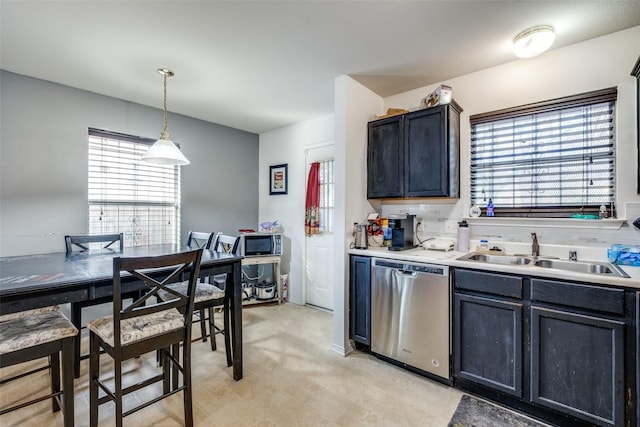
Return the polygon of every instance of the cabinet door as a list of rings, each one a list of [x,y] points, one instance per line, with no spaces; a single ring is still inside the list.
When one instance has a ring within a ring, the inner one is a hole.
[[[371,329],[370,322],[371,300],[370,296],[371,268],[371,257],[351,256],[350,265],[350,337],[355,341],[366,345],[370,345]]]
[[[405,172],[404,179],[405,197],[442,197],[449,196],[449,170],[447,128],[447,113],[446,106],[440,106],[407,114],[404,121],[405,151]]]
[[[367,173],[367,198],[403,197],[403,157],[402,116],[397,116],[369,123],[368,128]]]
[[[455,360],[454,367],[456,377],[477,383],[517,397],[522,397],[522,304],[490,298],[455,293],[454,334],[455,334],[454,347]]]
[[[622,426],[624,422],[624,322],[532,306],[531,314],[531,400],[535,403],[561,411],[599,426]]]

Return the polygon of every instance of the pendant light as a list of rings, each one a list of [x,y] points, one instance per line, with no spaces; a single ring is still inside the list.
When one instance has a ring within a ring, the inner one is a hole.
[[[164,77],[164,91],[163,95],[164,101],[163,107],[164,113],[164,125],[160,137],[148,150],[142,157],[143,161],[150,163],[166,165],[186,165],[190,163],[188,160],[171,140],[168,130],[167,117],[167,97],[166,93],[167,85],[167,78],[173,76],[174,72],[168,69],[161,68],[156,71]]]
[[[546,25],[541,25],[526,29],[520,33],[514,38],[512,48],[515,55],[521,58],[528,58],[536,56],[544,52],[551,47],[555,39],[555,35],[553,27]]]

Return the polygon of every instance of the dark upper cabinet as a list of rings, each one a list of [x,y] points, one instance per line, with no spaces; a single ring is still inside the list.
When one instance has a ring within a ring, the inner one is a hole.
[[[371,329],[371,293],[370,289],[371,277],[371,258],[367,257],[351,255],[350,260],[350,337],[355,341],[362,344],[370,345]]]
[[[403,171],[404,153],[402,123],[402,116],[396,116],[369,123],[368,130],[367,172],[367,184],[368,198],[386,198],[401,197],[403,193]]]
[[[370,122],[368,126],[367,193],[368,198],[441,197],[459,197],[459,135],[461,107],[453,101],[447,104]]]

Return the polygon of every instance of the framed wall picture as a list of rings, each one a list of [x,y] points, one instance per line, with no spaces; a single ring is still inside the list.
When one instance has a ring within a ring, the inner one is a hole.
[[[270,195],[288,194],[288,164],[282,164],[278,165],[270,166]]]

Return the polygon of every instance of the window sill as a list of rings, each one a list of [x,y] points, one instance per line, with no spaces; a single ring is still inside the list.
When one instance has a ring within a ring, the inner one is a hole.
[[[488,226],[502,226],[511,227],[536,226],[552,228],[566,228],[587,229],[592,228],[618,230],[628,221],[625,219],[586,219],[564,218],[534,218],[488,217],[464,217],[469,225]]]

